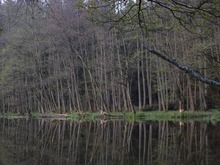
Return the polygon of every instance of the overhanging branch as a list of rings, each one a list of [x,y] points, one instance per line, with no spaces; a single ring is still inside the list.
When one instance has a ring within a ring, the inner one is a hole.
[[[212,85],[219,87],[220,87],[220,82],[213,80],[207,78],[202,75],[195,70],[185,65],[181,64],[175,59],[174,59],[163,52],[153,47],[151,47],[147,48],[148,51],[159,57],[173,65],[189,74],[198,80],[204,83]]]

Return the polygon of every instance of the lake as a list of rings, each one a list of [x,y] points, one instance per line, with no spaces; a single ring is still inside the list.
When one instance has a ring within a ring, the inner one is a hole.
[[[220,123],[191,121],[186,123],[180,122],[158,121],[135,122],[115,121],[103,121],[103,120],[91,122],[83,121],[78,121],[39,119],[0,119],[0,165],[183,165],[187,164],[198,165],[220,165]]]

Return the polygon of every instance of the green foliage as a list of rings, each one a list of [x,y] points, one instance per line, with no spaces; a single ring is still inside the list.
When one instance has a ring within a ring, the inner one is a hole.
[[[32,116],[36,117],[40,117],[41,115],[38,111],[34,111],[33,113],[32,111]]]
[[[78,113],[74,113],[76,112],[72,113],[71,112],[70,119],[74,121],[78,121],[80,119],[80,115],[79,117]]]

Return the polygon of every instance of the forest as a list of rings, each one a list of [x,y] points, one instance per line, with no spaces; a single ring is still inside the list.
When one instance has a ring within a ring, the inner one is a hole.
[[[30,114],[34,112],[45,113],[51,112],[58,113],[85,112],[97,112],[101,110],[108,112],[133,112],[137,110],[147,111],[154,110],[163,111],[183,109],[191,111],[203,111],[220,106],[220,0],[214,0],[128,0],[16,0],[0,0],[0,113],[11,113]]]

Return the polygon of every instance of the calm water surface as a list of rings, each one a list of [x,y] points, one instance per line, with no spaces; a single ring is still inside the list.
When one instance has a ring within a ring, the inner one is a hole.
[[[161,121],[137,123],[118,121],[113,121],[81,122],[63,121],[43,119],[15,119],[11,120],[7,119],[0,119],[0,165],[183,165],[187,164],[198,165],[220,165],[220,123],[213,124],[208,122],[196,122],[192,121],[187,123],[176,123],[165,121]]]

